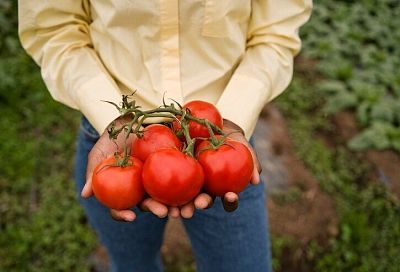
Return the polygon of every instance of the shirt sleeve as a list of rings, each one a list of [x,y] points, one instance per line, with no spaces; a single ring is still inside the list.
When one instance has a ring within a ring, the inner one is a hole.
[[[119,115],[118,111],[111,105],[100,100],[104,100],[118,103],[121,99],[121,94],[116,84],[105,68],[92,46],[89,29],[90,20],[90,9],[88,0],[63,0],[51,1],[29,0],[19,0],[18,6],[19,26],[19,36],[22,45],[40,67],[43,79],[53,98],[58,101],[82,112],[89,120],[99,133],[103,132],[107,125]]]
[[[312,8],[312,0],[253,0],[251,18],[249,23],[246,52],[217,103],[217,107],[225,118],[234,122],[244,130],[247,138],[251,136],[260,113],[264,105],[279,95],[290,83],[293,73],[293,58],[300,51],[301,43],[298,33],[299,28],[309,19]]]

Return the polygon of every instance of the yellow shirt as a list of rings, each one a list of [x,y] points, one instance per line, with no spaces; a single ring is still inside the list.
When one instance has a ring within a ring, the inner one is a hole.
[[[115,0],[19,0],[19,34],[22,45],[41,68],[43,78],[53,98],[82,112],[99,132],[103,132],[106,126],[119,115],[115,108],[101,100],[121,102],[121,94],[130,94],[136,89],[135,100],[146,109],[161,106],[163,94],[167,98],[172,98],[181,103],[198,99],[214,103],[225,118],[234,122],[243,128],[247,137],[251,136],[260,112],[265,104],[281,93],[291,81],[293,66],[293,57],[299,52],[301,45],[297,30],[309,19],[313,0]]]

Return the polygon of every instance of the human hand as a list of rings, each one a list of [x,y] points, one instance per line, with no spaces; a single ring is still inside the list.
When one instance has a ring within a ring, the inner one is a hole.
[[[252,155],[254,166],[252,178],[250,182],[254,185],[258,184],[260,182],[260,178],[261,166],[257,157],[256,153],[245,137],[242,129],[231,121],[224,119],[224,125],[223,130],[225,134],[229,134],[229,137],[244,144],[244,145],[248,147]],[[212,206],[215,197],[213,197],[206,193],[201,193],[191,202],[183,206],[178,211],[174,211],[175,216],[180,214],[183,218],[188,218],[192,217],[195,209],[206,209]],[[231,212],[237,209],[238,205],[238,194],[231,192],[229,192],[224,195],[223,200],[223,207],[227,212]]]
[[[92,178],[95,167],[102,161],[111,155],[115,153],[116,147],[116,143],[120,150],[118,151],[122,151],[124,146],[126,145],[130,147],[132,142],[136,136],[131,133],[125,143],[126,132],[121,132],[118,136],[115,142],[110,140],[107,131],[104,131],[88,155],[88,162],[86,174],[86,183],[81,193],[81,197],[88,198],[93,195],[92,184]],[[150,198],[146,198],[138,205],[140,209],[151,212],[161,218],[168,215],[168,207]],[[116,220],[121,221],[132,221],[136,218],[136,214],[131,210],[120,210],[110,209],[111,216]],[[116,128],[120,127],[129,120],[119,118],[115,120]]]
[[[260,181],[260,174],[262,170],[261,165],[258,159],[257,155],[255,151],[251,145],[246,139],[243,131],[239,126],[232,122],[226,119],[224,119],[224,127],[223,129],[224,133],[229,135],[229,138],[240,142],[249,148],[250,151],[253,159],[254,166],[252,178],[250,182],[252,183],[250,184],[257,185]]]

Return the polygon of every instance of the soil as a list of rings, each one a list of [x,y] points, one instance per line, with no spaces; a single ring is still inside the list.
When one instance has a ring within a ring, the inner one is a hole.
[[[368,150],[365,155],[366,161],[371,165],[372,179],[380,181],[384,184],[400,199],[400,155],[392,150],[385,150],[381,151],[377,150]],[[335,115],[333,119],[333,123],[335,126],[338,134],[338,138],[347,141],[354,137],[354,136],[360,132],[354,114],[348,110]]]
[[[338,231],[338,220],[335,209],[333,200],[325,193],[321,189],[318,182],[300,160],[294,154],[292,143],[290,139],[285,121],[279,111],[273,106],[267,106],[264,110],[260,122],[267,122],[271,128],[271,132],[268,138],[272,146],[272,158],[277,157],[287,171],[287,179],[288,189],[282,194],[285,196],[295,193],[295,198],[282,204],[279,198],[279,194],[270,196],[267,203],[269,212],[270,226],[272,234],[287,236],[294,238],[296,245],[296,252],[288,252],[288,254],[282,254],[281,265],[281,271],[312,271],[312,263],[308,263],[306,256],[306,251],[310,241],[313,240],[317,241],[321,246],[325,246],[330,237],[337,235]]]

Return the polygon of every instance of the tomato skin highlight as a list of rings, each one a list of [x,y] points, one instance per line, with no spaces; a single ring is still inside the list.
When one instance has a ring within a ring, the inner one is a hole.
[[[150,154],[150,155],[145,162],[143,168],[143,184],[146,191],[152,198],[166,205],[173,206],[180,206],[187,203],[199,194],[204,182],[204,174],[201,165],[193,158],[175,149],[162,149]]]
[[[132,156],[139,158],[140,160],[144,162],[150,154],[160,149],[165,148],[175,148],[181,151],[182,147],[182,143],[181,142],[171,129],[166,126],[159,124],[153,124],[146,127],[144,131],[143,137],[135,139],[132,144]]]
[[[254,167],[254,164],[251,153],[247,146],[235,140],[227,138],[226,143],[213,150],[209,141],[203,141],[199,146],[197,150],[197,159],[203,168],[205,177],[204,187],[207,192],[216,196],[223,196],[228,192],[239,193],[244,190],[251,180]]]
[[[143,163],[138,159],[134,157],[130,157],[129,160],[130,165],[125,167],[115,166],[116,160],[113,155],[100,163],[95,169],[93,174],[92,183],[93,192],[98,201],[109,208],[118,210],[129,209],[137,205],[143,198],[145,193],[142,181],[142,173]]]
[[[189,109],[191,114],[195,117],[202,119],[206,119],[218,127],[222,129],[223,127],[223,120],[221,115],[217,108],[212,104],[204,101],[197,100],[186,103],[183,108]],[[189,133],[192,138],[200,137],[205,138],[210,137],[207,127],[203,125],[193,121],[189,121]],[[174,121],[173,124],[174,129],[177,130],[181,129],[180,124],[176,121]]]

